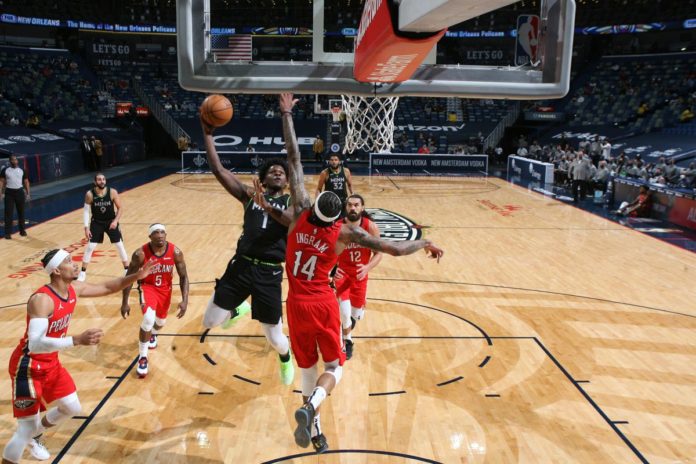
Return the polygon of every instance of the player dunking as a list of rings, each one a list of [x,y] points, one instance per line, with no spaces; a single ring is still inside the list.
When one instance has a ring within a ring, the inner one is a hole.
[[[289,228],[286,256],[286,267],[289,284],[287,303],[287,313],[291,342],[302,377],[303,404],[295,413],[296,422],[295,441],[300,447],[307,447],[311,442],[316,452],[321,453],[329,448],[321,429],[319,415],[320,404],[340,381],[345,355],[342,350],[340,316],[336,297],[329,284],[329,272],[347,245],[353,242],[374,250],[397,256],[409,254],[422,249],[438,260],[444,252],[429,241],[423,240],[395,243],[384,241],[367,233],[364,229],[337,221],[343,207],[338,196],[332,192],[322,192],[312,204],[304,187],[304,179],[298,146],[292,119],[292,110],[297,101],[292,94],[281,94],[280,101],[284,137],[288,154],[290,189],[294,200],[291,210],[293,218]],[[279,220],[283,214],[268,204],[261,189],[257,187],[255,201],[267,212]],[[324,372],[319,376],[317,367],[320,351],[324,364]]]
[[[271,219],[267,213],[253,201],[254,189],[245,185],[231,172],[223,167],[216,150],[212,135],[213,129],[202,122],[208,164],[219,183],[244,206],[243,234],[238,239],[236,253],[230,261],[223,276],[216,280],[215,290],[207,306],[203,320],[204,327],[212,328],[235,320],[250,310],[245,301],[251,294],[251,318],[260,321],[265,337],[279,355],[281,383],[289,386],[294,378],[294,371],[288,339],[282,331],[282,300],[281,287],[289,218],[280,216],[278,221]],[[275,209],[282,211],[287,209],[290,203],[290,196],[285,193],[287,182],[287,163],[280,159],[269,159],[259,169],[258,180],[266,189],[265,200]]]
[[[172,294],[173,271],[175,267],[179,277],[182,299],[178,306],[177,318],[183,317],[187,310],[189,290],[189,281],[183,254],[179,248],[167,240],[166,228],[163,224],[155,223],[150,226],[148,230],[150,241],[134,252],[131,261],[127,274],[136,273],[139,267],[146,262],[153,262],[154,266],[151,274],[139,282],[138,290],[143,318],[139,331],[139,358],[136,370],[140,378],[144,378],[148,373],[148,350],[157,348],[157,332],[164,327],[169,310]],[[123,291],[121,314],[124,319],[130,314],[130,307],[128,301],[132,286],[127,286]]]
[[[83,257],[82,267],[77,280],[82,281],[86,280],[86,272],[93,253],[98,244],[103,243],[104,233],[108,235],[110,240],[116,247],[124,269],[128,269],[128,259],[120,229],[119,222],[123,212],[122,206],[117,191],[106,185],[106,179],[103,173],[97,173],[94,178],[94,185],[85,195],[83,216],[85,236],[89,241]]]
[[[334,280],[339,303],[345,350],[347,359],[351,359],[353,352],[353,342],[351,333],[357,321],[362,319],[366,303],[366,296],[369,271],[378,265],[382,258],[382,253],[374,251],[356,243],[350,243],[340,255],[338,261],[338,266]],[[355,227],[360,227],[372,236],[379,238],[380,234],[377,225],[371,220],[365,210],[365,203],[363,197],[357,194],[353,194],[347,198],[345,223]]]
[[[338,154],[332,154],[329,159],[329,167],[321,171],[318,181],[315,198],[323,191],[330,191],[338,195],[342,203],[345,204],[348,195],[352,194],[352,179],[350,170],[342,165],[340,158]]]
[[[27,308],[27,327],[23,336],[10,358],[9,369],[12,385],[12,396],[13,412],[18,424],[17,429],[3,451],[2,464],[18,463],[27,445],[35,458],[41,460],[49,459],[51,455],[39,439],[44,430],[80,413],[81,409],[74,382],[67,370],[60,363],[58,352],[79,345],[97,345],[103,336],[103,331],[97,328],[89,329],[77,336],[67,336],[68,327],[74,312],[78,296],[87,297],[97,297],[117,292],[138,279],[146,278],[152,269],[152,264],[148,263],[134,274],[98,284],[73,282],[78,275],[78,268],[67,251],[58,248],[46,254],[42,260],[44,269],[50,277],[50,283],[40,288],[29,298]],[[50,402],[55,404],[41,419],[40,414]]]

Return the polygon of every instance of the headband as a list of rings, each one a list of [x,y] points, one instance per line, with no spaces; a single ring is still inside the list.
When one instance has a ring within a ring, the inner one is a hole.
[[[69,256],[68,252],[62,249],[59,249],[52,259],[48,262],[44,268],[45,272],[50,275],[55,269],[59,267],[62,262]]]
[[[328,191],[323,191],[317,197],[314,204],[313,209],[316,216],[323,222],[330,223],[336,220],[340,216],[341,212],[340,210],[335,216],[331,217],[326,216],[320,211],[319,204],[319,200],[322,195],[332,193]]]
[[[156,231],[160,230],[166,233],[166,229],[164,225],[159,223],[157,223],[152,225],[151,225],[148,230],[148,236],[150,235]]]

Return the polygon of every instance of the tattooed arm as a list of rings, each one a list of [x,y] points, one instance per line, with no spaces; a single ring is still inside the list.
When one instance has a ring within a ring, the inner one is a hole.
[[[445,252],[429,240],[420,240],[399,242],[387,241],[375,236],[371,235],[362,228],[347,224],[343,224],[336,248],[336,253],[340,254],[348,243],[355,243],[377,252],[381,252],[395,256],[402,256],[412,254],[421,249],[425,249],[426,253],[432,258],[439,260]]]
[[[293,207],[294,217],[298,217],[303,210],[311,207],[311,201],[305,189],[304,182],[303,170],[300,158],[300,153],[297,141],[292,118],[292,109],[298,100],[293,98],[293,94],[289,93],[282,93],[279,99],[283,128],[283,132],[288,158],[289,175],[290,189],[293,200]]]

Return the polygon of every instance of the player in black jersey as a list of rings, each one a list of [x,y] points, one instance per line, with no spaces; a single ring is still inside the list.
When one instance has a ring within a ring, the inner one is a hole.
[[[84,233],[89,242],[83,257],[82,267],[77,280],[82,281],[86,280],[86,272],[93,253],[98,244],[103,243],[105,232],[116,247],[125,270],[129,267],[129,259],[125,249],[119,223],[123,211],[118,192],[114,189],[106,185],[106,179],[104,173],[98,172],[94,178],[94,185],[85,195],[83,216],[84,224]]]
[[[243,233],[238,239],[236,253],[230,261],[222,277],[216,280],[216,286],[204,314],[203,325],[207,328],[229,325],[249,311],[249,306],[245,301],[251,294],[251,308],[252,318],[258,320],[268,341],[279,354],[281,383],[289,386],[294,378],[294,368],[287,338],[282,330],[282,302],[281,287],[289,221],[290,217],[282,224],[271,218],[268,213],[253,201],[255,189],[242,183],[232,172],[224,168],[217,153],[212,135],[214,129],[202,122],[208,164],[219,183],[234,197],[241,202],[244,208]],[[260,167],[258,175],[259,181],[265,190],[265,199],[277,209],[286,210],[290,204],[290,196],[286,193],[288,168],[285,159],[269,159]]]
[[[320,174],[315,197],[318,197],[322,191],[331,191],[337,194],[345,206],[347,197],[353,193],[352,186],[352,180],[350,170],[342,165],[340,158],[338,154],[332,154],[329,159],[329,167],[323,170]]]

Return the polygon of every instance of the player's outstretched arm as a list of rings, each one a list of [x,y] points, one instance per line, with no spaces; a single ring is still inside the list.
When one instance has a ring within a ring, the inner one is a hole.
[[[395,256],[402,256],[412,254],[421,249],[425,249],[429,257],[439,260],[445,252],[429,240],[421,240],[398,242],[387,241],[377,237],[372,236],[363,229],[349,224],[344,224],[339,235],[339,241],[342,245],[340,250],[336,250],[337,253],[341,253],[344,246],[352,242],[371,249],[378,252],[383,252]]]
[[[144,254],[141,248],[139,248],[133,253],[126,275],[136,274],[142,265],[144,258]],[[122,292],[122,304],[120,310],[121,314],[124,319],[127,318],[130,313],[129,298],[130,293],[132,288],[132,284],[125,286]]]
[[[214,128],[207,125],[202,119],[201,121],[207,158],[207,160],[212,172],[218,181],[228,192],[242,203],[246,204],[250,198],[249,188],[242,183],[232,172],[224,168],[220,160],[214,144],[213,135]]]
[[[135,274],[129,274],[123,277],[103,282],[96,284],[92,284],[84,282],[74,282],[73,285],[78,296],[89,297],[96,297],[103,296],[117,292],[132,284],[138,280],[142,280],[150,274],[154,266],[154,261],[147,261]]]
[[[281,93],[279,101],[283,126],[283,132],[288,158],[289,175],[288,175],[293,203],[294,216],[296,217],[305,209],[311,207],[311,201],[305,189],[304,182],[303,170],[300,157],[300,153],[297,141],[292,118],[292,110],[298,100],[293,98],[293,94],[289,93]]]
[[[175,248],[175,255],[174,259],[177,272],[179,276],[182,299],[178,306],[177,318],[183,317],[187,309],[189,293],[189,281],[184,256],[180,249]]]

